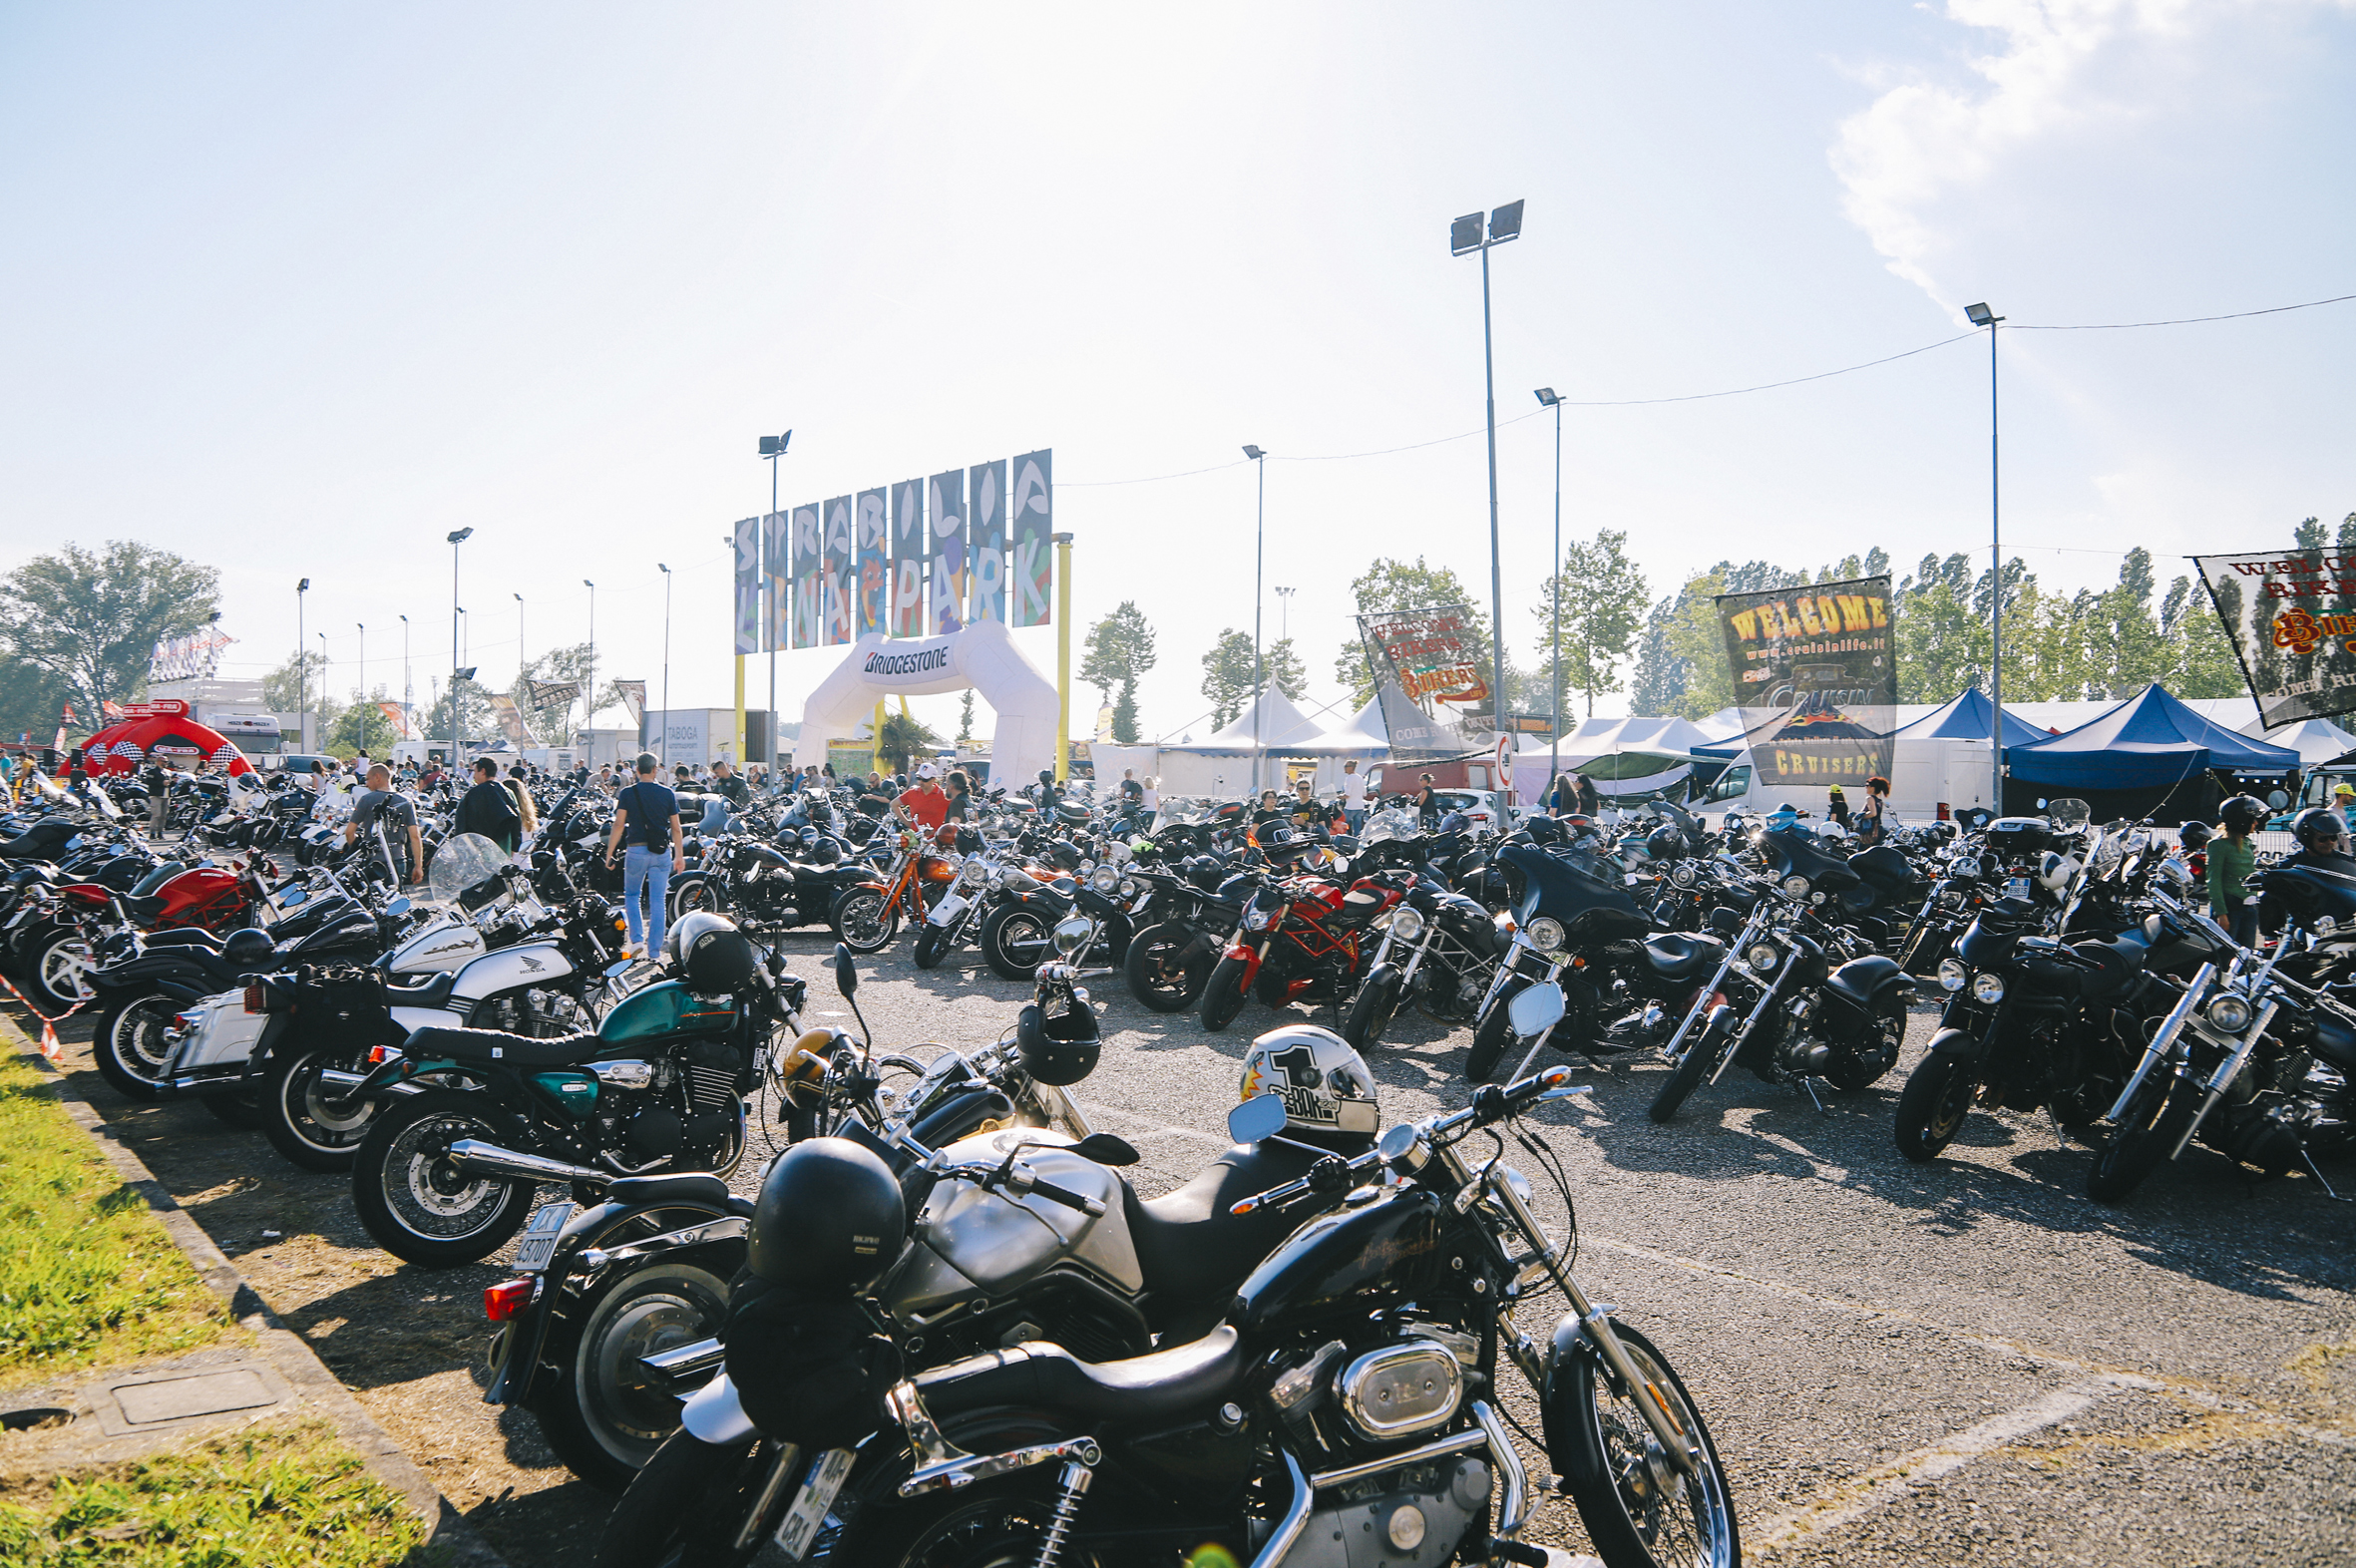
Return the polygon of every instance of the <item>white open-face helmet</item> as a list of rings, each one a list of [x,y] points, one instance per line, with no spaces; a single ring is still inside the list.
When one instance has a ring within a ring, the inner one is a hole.
[[[1344,1038],[1327,1028],[1303,1024],[1277,1028],[1254,1039],[1244,1056],[1238,1101],[1247,1101],[1266,1093],[1276,1093],[1286,1106],[1286,1133],[1331,1147],[1342,1141],[1365,1147],[1379,1128],[1378,1093],[1372,1073],[1359,1053]]]

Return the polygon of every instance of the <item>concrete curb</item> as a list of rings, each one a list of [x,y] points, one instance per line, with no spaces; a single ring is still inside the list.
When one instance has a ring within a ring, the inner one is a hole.
[[[257,1354],[292,1387],[301,1403],[328,1419],[376,1478],[401,1493],[429,1526],[428,1540],[458,1562],[482,1568],[506,1568],[505,1560],[481,1538],[463,1516],[333,1374],[300,1336],[287,1329],[205,1233],[90,1104],[76,1095],[64,1075],[43,1056],[14,1020],[0,1013],[0,1037],[43,1071],[68,1114],[90,1134],[126,1184],[139,1193],[208,1288],[229,1305],[233,1318],[255,1339]]]

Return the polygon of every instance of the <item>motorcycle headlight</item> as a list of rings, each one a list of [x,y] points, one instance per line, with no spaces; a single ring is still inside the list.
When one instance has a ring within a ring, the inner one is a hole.
[[[1138,891],[1137,886],[1132,880],[1122,879],[1118,886],[1118,894],[1121,899],[1128,900],[1135,898]]]
[[[1955,860],[1952,867],[1953,876],[1967,880],[1975,880],[1981,877],[1983,873],[1982,864],[1977,857],[1965,856]]]
[[[1099,865],[1090,876],[1090,885],[1098,894],[1110,894],[1116,891],[1120,881],[1117,870],[1109,865]]]
[[[2248,1026],[2252,1015],[2251,1004],[2247,998],[2235,991],[2223,991],[2210,1001],[2204,1014],[2209,1024],[2221,1033],[2237,1035]]]
[[[1267,928],[1273,919],[1274,911],[1255,905],[1246,908],[1243,919],[1243,927],[1248,931],[1259,931]]]
[[[1390,919],[1390,933],[1399,942],[1411,944],[1420,940],[1424,929],[1424,921],[1420,913],[1411,907],[1402,906],[1394,911]]]
[[[1692,888],[1698,880],[1698,872],[1690,865],[1681,863],[1674,866],[1670,874],[1671,880],[1674,885],[1681,888]]]
[[[1974,998],[1983,1003],[1992,1004],[2000,1002],[2006,990],[2002,977],[1992,972],[1982,972],[1973,977],[1971,986]]]
[[[1753,969],[1763,973],[1772,971],[1780,961],[1780,952],[1770,944],[1762,943],[1753,946],[1747,952],[1746,957]]]
[[[1959,959],[1949,958],[1941,961],[1937,972],[1939,983],[1947,991],[1960,991],[1970,982],[1970,971]]]
[[[1809,891],[1810,886],[1807,878],[1795,874],[1783,879],[1780,885],[1783,891],[1795,899],[1805,897]]]
[[[1562,925],[1551,917],[1539,916],[1531,921],[1525,931],[1533,946],[1544,953],[1559,953],[1567,947],[1567,935]]]

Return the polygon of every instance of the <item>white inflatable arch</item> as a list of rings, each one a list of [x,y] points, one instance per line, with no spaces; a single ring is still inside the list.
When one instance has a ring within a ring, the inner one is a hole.
[[[857,641],[849,656],[808,695],[793,756],[798,767],[824,764],[830,739],[849,737],[886,696],[932,694],[972,687],[980,692],[995,713],[990,770],[993,783],[1015,785],[1054,763],[1059,701],[1056,687],[1017,649],[1003,623],[982,620],[950,634],[920,639],[889,639],[875,632]]]

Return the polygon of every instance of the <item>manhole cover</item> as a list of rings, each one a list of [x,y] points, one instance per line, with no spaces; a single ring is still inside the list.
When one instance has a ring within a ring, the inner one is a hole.
[[[278,1396],[254,1370],[240,1368],[148,1381],[112,1385],[111,1390],[129,1423],[143,1425],[249,1409],[278,1403]]]

